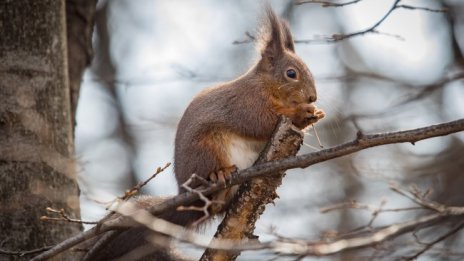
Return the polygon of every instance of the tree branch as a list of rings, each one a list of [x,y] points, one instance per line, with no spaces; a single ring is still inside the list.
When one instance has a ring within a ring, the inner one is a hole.
[[[431,12],[435,12],[440,13],[446,12],[449,10],[446,8],[439,9],[435,9],[424,7],[420,7],[408,5],[397,5],[397,8],[401,8],[411,10],[419,10]]]
[[[437,9],[400,4],[401,0],[395,0],[394,4],[391,7],[384,15],[381,19],[371,26],[363,30],[357,31],[350,33],[336,33],[329,36],[317,36],[312,39],[308,39],[294,40],[294,43],[299,44],[326,43],[333,43],[341,41],[346,39],[364,35],[369,34],[379,34],[394,37],[401,40],[404,40],[404,38],[398,35],[382,32],[376,29],[393,13],[393,11],[398,9],[415,10],[425,11],[435,13],[443,13],[448,11],[448,8]],[[301,1],[297,1],[294,5],[299,5],[311,3],[314,4],[321,4],[322,7],[343,7],[349,5],[356,4],[362,0],[354,0],[342,3],[334,3],[329,1],[309,0],[303,0]],[[233,41],[233,44],[244,44],[254,42],[257,38],[248,32],[245,32],[246,39],[242,40],[237,40]]]
[[[318,163],[343,156],[372,147],[389,144],[409,142],[413,144],[418,141],[435,137],[444,136],[453,133],[464,131],[464,119],[458,120],[426,127],[404,131],[366,135],[359,132],[356,138],[353,140],[337,146],[316,152],[261,164],[234,173],[226,186],[228,187],[242,183],[253,178],[293,168],[305,168]],[[95,227],[89,230],[68,239],[62,242],[51,249],[34,258],[33,260],[44,260],[53,256],[71,247],[88,239],[110,230],[121,229],[129,227],[134,222],[127,218],[121,217],[115,219],[106,221],[98,231]],[[150,213],[156,216],[164,211],[183,205],[189,205],[198,199],[198,195],[194,193],[183,193],[149,209]],[[205,195],[209,195],[224,188],[224,186],[213,185],[201,192]]]
[[[332,255],[340,252],[354,249],[358,249],[363,247],[372,246],[403,234],[428,226],[430,226],[444,219],[444,216],[440,214],[432,214],[417,219],[392,225],[379,230],[376,232],[370,235],[347,239],[341,239],[334,242],[302,245],[298,248],[295,245],[290,248],[294,254],[303,256],[314,255],[318,256],[327,255]]]
[[[432,214],[413,219],[408,221],[394,224],[375,230],[371,233],[360,236],[340,239],[332,242],[296,240],[282,237],[272,241],[261,243],[256,240],[249,241],[245,240],[226,238],[215,238],[208,244],[209,238],[192,230],[186,230],[181,226],[170,223],[164,220],[151,215],[150,213],[142,209],[137,210],[136,205],[128,201],[120,205],[116,211],[155,232],[164,234],[183,242],[189,243],[202,248],[207,248],[218,250],[209,252],[220,254],[206,257],[212,260],[228,260],[229,257],[220,253],[226,251],[232,252],[266,250],[278,255],[305,256],[326,256],[331,255],[345,251],[372,246],[382,243],[390,239],[398,237],[412,231],[416,231],[424,228],[433,226],[442,221],[464,216],[464,207],[445,207],[444,211],[438,211]],[[441,241],[462,229],[462,221],[458,226],[439,238],[427,244],[427,248],[422,253],[428,250],[434,244]]]
[[[460,231],[460,230],[464,228],[464,222],[461,222],[459,225],[452,229],[448,231],[448,232],[429,243],[426,243],[424,248],[412,256],[411,256],[405,259],[407,260],[417,260],[418,257],[430,249],[438,243],[445,240],[447,238]]]
[[[438,13],[442,13],[448,11],[445,9],[433,9],[425,7],[418,7],[407,5],[400,5],[401,0],[395,0],[395,1],[389,10],[385,14],[381,19],[371,26],[363,30],[345,34],[334,34],[331,36],[323,37],[320,39],[296,40],[295,39],[295,43],[301,43],[306,44],[324,41],[327,42],[336,42],[355,37],[360,36],[367,34],[381,34],[403,39],[401,36],[390,34],[384,33],[377,30],[378,27],[392,14],[394,10],[402,8],[402,9],[413,10],[419,10],[433,12]],[[322,3],[322,7],[339,7],[360,2],[358,1],[353,1],[345,3],[337,4],[324,1],[306,1],[305,3]],[[296,4],[302,4],[301,2]]]
[[[350,154],[368,148],[382,145],[408,142],[414,145],[418,141],[430,138],[447,135],[453,133],[464,131],[464,119],[449,122],[411,130],[367,135],[361,133],[352,141],[330,148],[311,153],[256,165],[247,169],[239,171],[233,174],[228,183],[227,187],[234,185],[241,184],[247,180],[279,171],[283,171],[294,168],[305,168],[318,163]],[[154,206],[149,210],[152,214],[156,215],[166,210],[182,205],[189,205],[199,198],[195,193],[184,193],[166,201],[159,205]],[[219,186],[213,185],[201,192],[205,195],[209,195],[224,188],[224,186]]]
[[[0,249],[0,254],[4,255],[13,256],[23,256],[36,254],[52,248],[54,246],[47,246],[40,248],[31,250],[13,251],[6,250],[2,249]]]
[[[254,239],[253,233],[255,228],[255,224],[265,209],[266,204],[271,203],[277,196],[276,189],[281,185],[284,172],[276,172],[269,175],[252,179],[241,185],[223,220],[219,226],[213,240],[220,239],[224,239],[240,241],[244,239]],[[296,155],[303,141],[304,134],[292,124],[290,119],[283,117],[278,124],[271,140],[261,154],[255,165],[262,163],[285,158]],[[204,253],[200,260],[206,261],[209,260],[235,260],[241,251],[225,251],[209,248]],[[237,223],[242,224],[237,227]]]
[[[335,3],[327,1],[309,0],[305,0],[307,1],[300,1],[295,3],[295,5],[310,4],[321,4],[322,7],[341,7],[358,3],[359,2],[363,0],[354,0],[342,3]]]
[[[334,34],[330,37],[326,37],[325,40],[328,42],[335,42],[340,41],[345,39],[363,35],[370,33],[378,33],[380,32],[376,30],[378,26],[380,26],[391,14],[394,10],[398,8],[398,5],[401,0],[395,0],[394,4],[392,6],[383,17],[379,20],[373,25],[372,26],[360,31],[355,32],[346,34]],[[297,40],[299,41],[295,41],[295,43],[310,43],[315,41],[313,40]]]

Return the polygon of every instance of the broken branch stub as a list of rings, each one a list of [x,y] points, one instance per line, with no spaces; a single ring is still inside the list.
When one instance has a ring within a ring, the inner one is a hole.
[[[240,241],[257,238],[253,234],[256,222],[265,209],[265,205],[273,202],[277,196],[276,189],[281,185],[285,172],[279,171],[264,177],[258,177],[246,182],[241,185],[227,212],[214,237],[220,239],[226,239]],[[293,125],[290,119],[282,117],[277,125],[271,140],[267,145],[254,165],[270,161],[282,159],[296,155],[303,141],[304,135],[298,128]],[[200,260],[204,261],[215,260],[235,260],[241,252],[237,251],[228,251],[211,249],[207,249],[204,253]]]

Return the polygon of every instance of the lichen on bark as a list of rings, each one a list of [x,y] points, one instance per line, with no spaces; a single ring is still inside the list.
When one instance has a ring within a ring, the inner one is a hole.
[[[240,241],[245,240],[253,240],[257,237],[253,235],[256,222],[264,211],[266,204],[272,203],[277,196],[276,189],[281,185],[285,172],[277,172],[264,177],[255,178],[241,185],[214,237],[221,239],[228,239]],[[296,155],[299,149],[304,137],[303,133],[291,123],[290,119],[282,117],[279,122],[275,130],[271,140],[263,151],[255,164],[282,159],[287,157]],[[211,249],[207,249],[201,258],[202,261],[211,260],[234,260],[241,253],[237,251],[227,251]]]

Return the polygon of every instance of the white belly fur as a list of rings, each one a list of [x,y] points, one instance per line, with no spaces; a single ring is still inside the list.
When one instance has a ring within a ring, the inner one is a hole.
[[[228,145],[227,152],[228,152],[229,162],[234,165],[239,169],[244,169],[249,167],[253,165],[253,164],[257,159],[265,144],[264,142],[250,140],[235,136],[230,141]]]

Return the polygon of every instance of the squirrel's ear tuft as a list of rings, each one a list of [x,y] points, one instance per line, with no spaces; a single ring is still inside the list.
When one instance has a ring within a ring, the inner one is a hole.
[[[284,39],[284,45],[286,49],[292,52],[295,52],[295,49],[293,37],[291,33],[289,25],[287,21],[283,20],[281,22]]]
[[[259,35],[258,46],[262,57],[261,62],[266,70],[270,70],[274,68],[276,60],[283,54],[285,49],[284,44],[284,37],[282,33],[283,28],[279,19],[268,4],[266,7],[266,16],[265,21],[261,27],[261,31]]]

